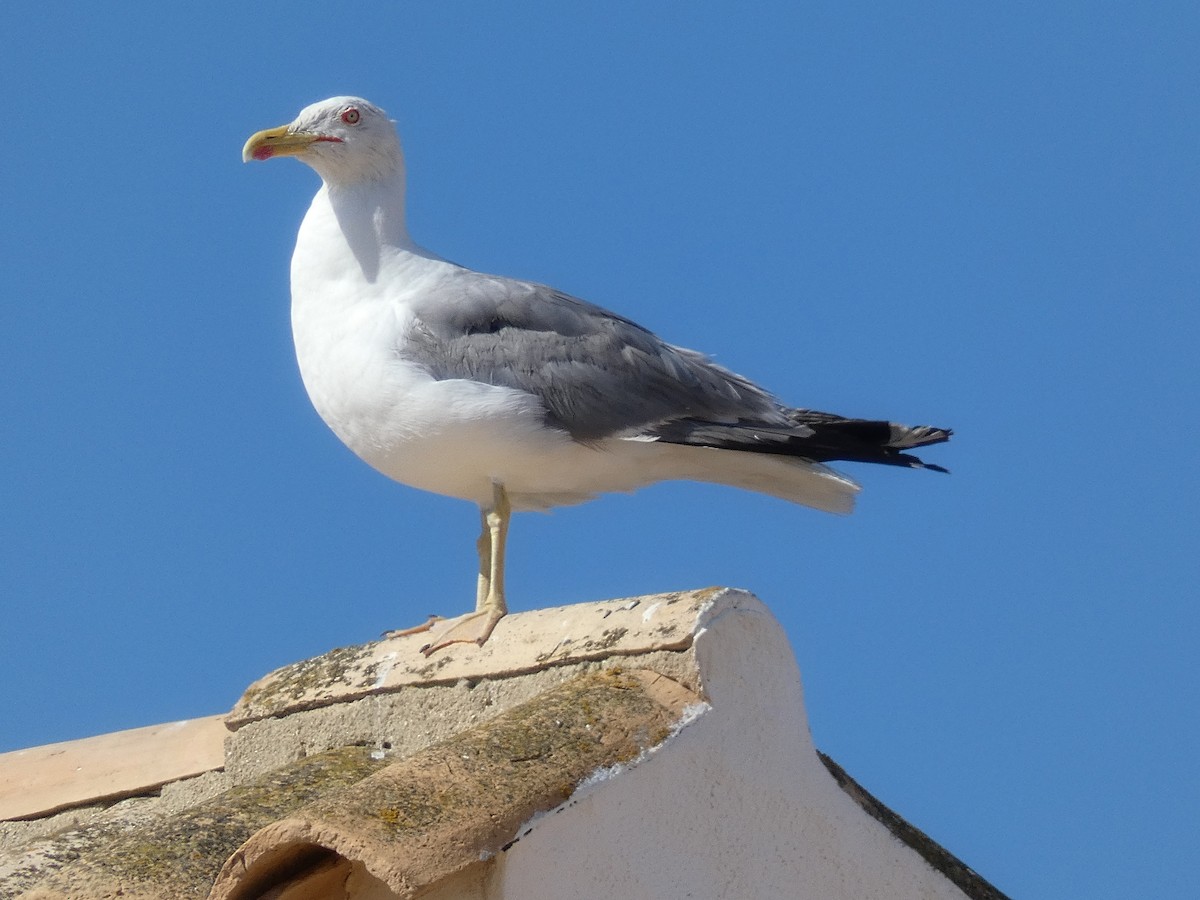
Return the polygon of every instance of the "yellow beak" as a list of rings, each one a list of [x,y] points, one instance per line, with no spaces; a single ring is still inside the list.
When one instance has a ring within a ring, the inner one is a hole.
[[[294,156],[300,154],[316,141],[330,140],[319,135],[303,132],[292,132],[288,130],[290,126],[285,125],[257,132],[248,139],[243,148],[242,155],[243,161],[264,160],[277,156]]]

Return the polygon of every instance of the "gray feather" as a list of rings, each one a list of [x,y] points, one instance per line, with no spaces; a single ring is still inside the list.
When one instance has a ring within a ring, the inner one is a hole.
[[[787,408],[760,387],[691,350],[670,345],[636,323],[594,305],[542,285],[455,269],[451,277],[421,296],[414,307],[416,318],[404,348],[405,357],[423,366],[437,379],[464,379],[521,390],[540,398],[549,425],[561,428],[582,443],[613,437],[644,437],[668,443],[796,457],[815,462],[848,460],[944,470],[901,451],[948,440],[950,430],[845,417],[821,411]]]
[[[416,322],[407,337],[404,356],[423,366],[437,379],[467,379],[525,391],[538,397],[546,409],[548,424],[560,427],[580,441],[654,433],[657,425],[684,418],[713,423],[753,420],[787,429],[788,422],[782,408],[766,391],[693,351],[669,345],[636,323],[594,305],[541,285],[479,274],[464,269],[415,304]]]

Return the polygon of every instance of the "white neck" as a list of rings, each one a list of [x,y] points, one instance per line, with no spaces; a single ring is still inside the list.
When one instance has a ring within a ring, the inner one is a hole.
[[[346,233],[372,233],[380,246],[406,247],[411,245],[406,224],[404,171],[400,170],[378,179],[360,180],[349,184],[325,183],[331,207]]]
[[[345,183],[327,182],[314,200],[314,208],[324,200],[336,223],[337,228],[355,259],[365,280],[373,283],[379,272],[382,256],[389,250],[413,251],[417,249],[408,234],[405,212],[405,179],[402,167],[384,176]]]

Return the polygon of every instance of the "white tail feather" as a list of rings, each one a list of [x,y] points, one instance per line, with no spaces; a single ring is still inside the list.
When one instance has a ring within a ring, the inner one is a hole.
[[[702,447],[678,447],[679,455],[686,457],[686,475],[682,471],[670,477],[722,484],[769,495],[831,513],[847,514],[853,511],[856,496],[861,488],[857,483],[824,465],[793,457],[773,454],[761,454]]]

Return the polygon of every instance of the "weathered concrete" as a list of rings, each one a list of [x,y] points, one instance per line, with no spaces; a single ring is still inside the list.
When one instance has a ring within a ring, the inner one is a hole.
[[[282,886],[314,878],[324,882],[335,856],[361,865],[399,897],[414,898],[451,876],[466,872],[501,853],[524,822],[561,804],[594,771],[632,761],[667,739],[687,706],[699,698],[656,673],[609,671],[578,677],[480,726],[393,764],[345,790],[330,793],[291,816],[261,830],[229,859],[213,887],[212,900],[250,900]]]

